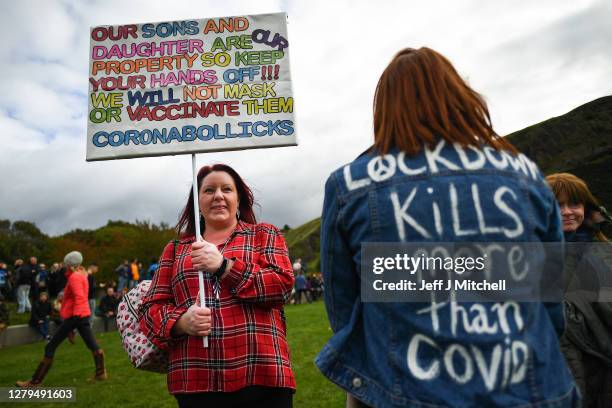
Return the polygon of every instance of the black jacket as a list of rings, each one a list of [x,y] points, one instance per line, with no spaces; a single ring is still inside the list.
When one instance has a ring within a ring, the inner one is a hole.
[[[565,297],[566,330],[561,340],[561,348],[584,398],[584,407],[612,407],[612,302],[601,301],[601,289],[610,286],[610,277],[612,277],[612,242],[593,242],[594,235],[584,230],[579,229],[577,234],[565,238],[569,242],[566,259],[566,274],[569,278],[568,292]],[[572,244],[579,241],[578,245]]]
[[[49,283],[51,295],[54,297],[60,292],[63,291],[67,283],[67,278],[65,277],[66,269],[67,268],[63,267],[55,272],[49,274]]]
[[[110,311],[114,312],[116,315],[119,302],[119,301],[116,297],[112,296],[105,295],[101,300],[100,303],[100,311],[103,315]]]
[[[31,285],[35,283],[35,278],[39,271],[39,266],[30,264],[24,264],[17,270],[17,285]]]
[[[51,314],[52,307],[51,302],[47,301],[45,302],[35,301],[33,305],[31,314],[30,323],[36,325],[39,320],[43,320]]]
[[[89,287],[88,292],[88,300],[95,299],[96,295],[96,282],[94,277],[91,273],[90,275],[89,273],[88,278]]]

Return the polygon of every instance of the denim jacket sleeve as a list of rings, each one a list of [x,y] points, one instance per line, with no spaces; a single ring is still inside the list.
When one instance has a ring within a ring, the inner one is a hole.
[[[324,293],[327,312],[332,330],[335,334],[348,324],[355,304],[360,299],[358,271],[353,260],[342,226],[341,216],[342,212],[337,182],[336,173],[333,173],[326,182],[321,229],[321,266],[325,287]]]

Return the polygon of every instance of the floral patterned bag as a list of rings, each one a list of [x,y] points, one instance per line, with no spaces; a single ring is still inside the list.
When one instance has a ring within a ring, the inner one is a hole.
[[[168,360],[168,356],[166,351],[160,349],[148,340],[148,338],[141,331],[138,320],[138,309],[151,284],[151,280],[145,280],[127,293],[122,299],[118,307],[117,322],[117,326],[122,338],[122,343],[125,350],[128,354],[133,366],[139,369],[161,373],[167,373]]]
[[[118,307],[117,320],[117,326],[122,338],[122,344],[130,359],[133,366],[139,369],[161,373],[167,373],[168,369],[168,352],[160,349],[151,342],[140,329],[138,318],[139,318],[139,309],[143,299],[150,287],[152,280],[144,280],[126,294],[123,297]],[[176,254],[177,241],[175,239],[174,244],[174,250]]]

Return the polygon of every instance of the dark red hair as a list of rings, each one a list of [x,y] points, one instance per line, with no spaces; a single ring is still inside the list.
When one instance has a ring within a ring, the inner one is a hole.
[[[512,145],[493,130],[487,106],[482,96],[470,88],[447,59],[432,49],[424,47],[419,49],[405,48],[396,55],[380,77],[374,97],[374,121],[375,147],[382,154],[386,153],[394,146],[412,156],[423,150],[424,145],[433,146],[441,138],[450,143],[457,142],[462,145],[478,146],[486,144],[498,150],[503,149],[516,154],[516,150]]]
[[[231,176],[236,186],[239,203],[239,219],[248,223],[256,224],[256,218],[253,210],[254,200],[253,194],[251,190],[237,172],[232,168],[225,164],[215,164],[211,166],[205,166],[200,169],[197,175],[197,182],[198,192],[200,191],[202,180],[209,174],[213,172],[225,172]],[[193,188],[190,188],[188,200],[180,216],[176,229],[180,237],[195,236],[194,206],[193,199]],[[205,228],[202,222],[201,233],[203,234]]]

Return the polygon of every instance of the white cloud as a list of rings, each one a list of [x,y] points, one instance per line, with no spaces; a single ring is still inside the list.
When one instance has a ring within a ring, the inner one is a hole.
[[[612,56],[606,48],[612,41],[612,8],[604,1],[579,0],[571,2],[544,1],[492,2],[477,0],[414,2],[378,1],[287,1],[237,2],[189,1],[51,1],[13,1],[0,16],[0,35],[4,39],[0,55],[0,147],[3,151],[0,218],[34,220],[46,233],[57,234],[75,228],[96,228],[110,219],[164,221],[174,225],[191,183],[190,156],[154,158],[85,163],[86,102],[89,32],[91,26],[287,11],[292,74],[300,147],[198,155],[198,163],[225,162],[235,167],[253,187],[262,209],[261,218],[276,224],[296,226],[320,214],[324,182],[329,173],[364,150],[372,142],[372,98],[379,75],[395,53],[401,48],[429,46],[446,55],[476,90],[485,95],[499,133],[505,134],[560,114],[610,92],[609,79],[612,73]]]

